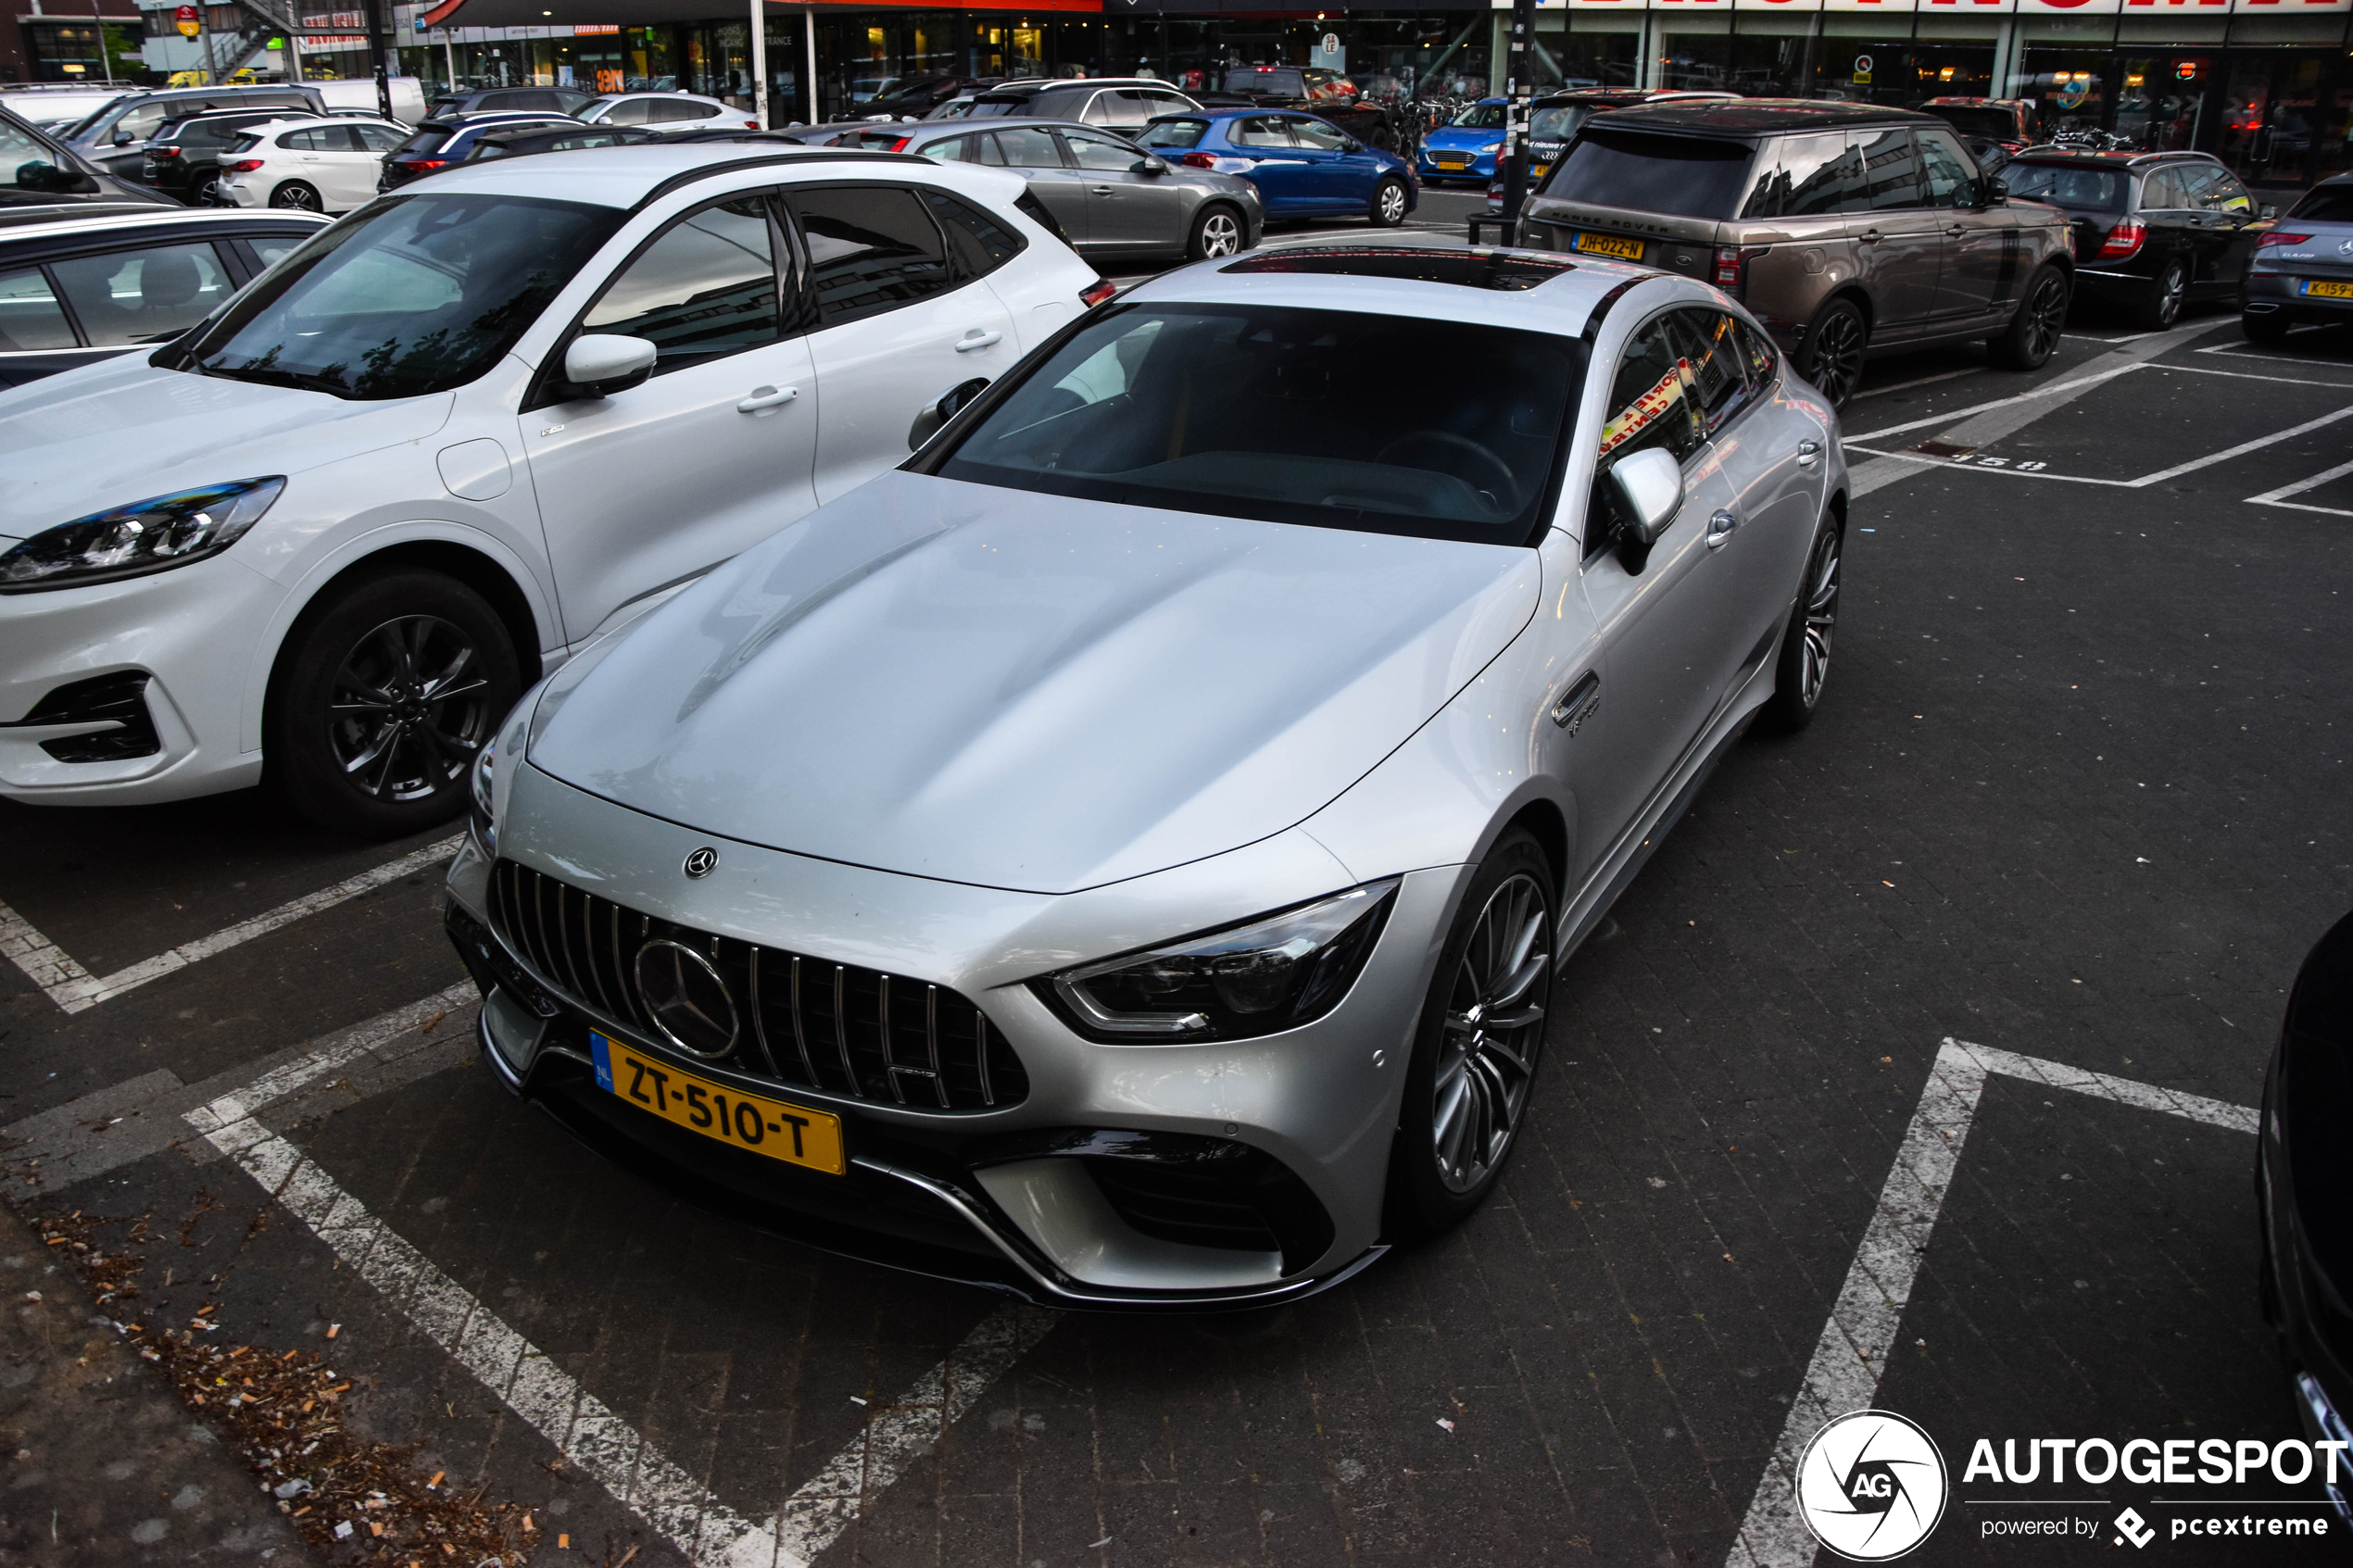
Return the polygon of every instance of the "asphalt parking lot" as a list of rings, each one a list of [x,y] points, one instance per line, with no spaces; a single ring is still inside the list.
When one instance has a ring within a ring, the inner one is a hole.
[[[1059,1316],[787,1246],[698,1214],[587,1155],[509,1099],[472,1060],[471,994],[433,909],[441,836],[369,847],[323,837],[251,795],[133,810],[0,812],[0,1122],[15,1207],[30,1218],[80,1215],[97,1251],[145,1258],[128,1310],[271,1355],[314,1352],[349,1384],[347,1425],[533,1523],[516,1540],[538,1562],[923,1564],[1801,1563],[1813,1554],[1780,1503],[1793,1450],[1825,1415],[1873,1403],[1918,1420],[1953,1467],[1953,1505],[1919,1561],[2067,1560],[2116,1549],[2107,1522],[2128,1504],[2154,1524],[2215,1505],[2321,1513],[2317,1488],[1965,1482],[1976,1438],[2288,1438],[2299,1429],[2256,1307],[2252,1114],[2289,976],[2347,901],[2346,645],[2353,631],[2353,338],[2310,331],[2258,350],[2220,313],[2150,337],[2087,312],[2045,370],[2009,375],[1969,348],[1875,363],[1845,418],[1856,480],[1842,625],[1823,714],[1801,737],[1743,744],[1567,971],[1530,1130],[1498,1197],[1445,1242],[1399,1253],[1325,1296],[1275,1311],[1202,1319]],[[19,1447],[0,1514],[21,1536],[62,1497],[120,1485]],[[159,1499],[132,1509],[149,1561],[216,1561],[195,1518]],[[2214,1562],[2305,1558],[2288,1545],[2163,1540]],[[2021,1543],[1990,1522],[2073,1514],[2097,1534]],[[328,1560],[387,1562],[359,1530]]]

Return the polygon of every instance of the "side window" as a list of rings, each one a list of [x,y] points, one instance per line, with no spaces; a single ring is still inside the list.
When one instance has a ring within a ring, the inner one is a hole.
[[[807,241],[811,261],[811,288],[824,325],[831,326],[886,312],[954,286],[940,234],[913,191],[904,186],[868,186],[799,191],[792,199]]]
[[[223,264],[209,244],[201,243],[124,251],[51,263],[52,275],[92,345],[122,345],[167,341],[204,319],[234,290]]]
[[[1076,132],[1063,132],[1063,140],[1074,156],[1078,168],[1095,170],[1126,172],[1143,157],[1135,148],[1104,138]]]
[[[1869,207],[1873,212],[1919,207],[1923,203],[1919,177],[1907,129],[1898,128],[1873,134],[1856,132],[1865,175],[1869,183]]]
[[[1322,121],[1305,119],[1293,119],[1289,122],[1294,136],[1301,145],[1329,152],[1342,152],[1348,147],[1348,139],[1335,128]]]
[[[1240,120],[1229,134],[1234,145],[1251,147],[1290,148],[1293,144],[1283,119],[1278,117],[1248,117]]]
[[[0,351],[25,352],[77,347],[76,336],[43,272],[35,267],[0,273]]]
[[[1705,434],[1695,395],[1693,372],[1672,311],[1652,319],[1635,332],[1624,347],[1609,397],[1610,411],[1603,429],[1597,470],[1594,515],[1607,515],[1601,478],[1613,460],[1632,452],[1660,446],[1684,460],[1701,447]],[[1590,529],[1585,550],[1589,557],[1610,542],[1607,532]]]
[[[1787,138],[1780,144],[1777,182],[1782,193],[1778,214],[1767,213],[1759,216],[1807,217],[1831,215],[1862,208],[1866,201],[1858,154],[1841,133],[1825,133]]]
[[[388,153],[399,146],[404,139],[404,133],[396,128],[382,125],[363,124],[353,128],[363,151],[379,154]]]
[[[996,141],[1004,163],[1014,168],[1063,168],[1063,160],[1051,133],[1033,128],[1018,128],[995,132]]]
[[[1690,365],[1692,388],[1711,433],[1724,425],[1746,402],[1749,389],[1731,318],[1728,313],[1713,309],[1687,308],[1674,312],[1674,324],[1682,338],[1682,351]]]
[[[780,334],[781,315],[774,235],[766,199],[751,194],[701,208],[671,227],[632,261],[607,287],[583,321],[581,332],[637,336],[655,343],[660,350],[656,373],[774,342]]]
[[[1760,392],[1768,387],[1779,373],[1779,354],[1768,334],[1745,320],[1735,319],[1735,330],[1741,345],[1743,360],[1753,388]]]
[[[273,265],[297,248],[309,237],[308,232],[253,236],[240,242],[244,246],[251,268],[256,272]]]
[[[645,99],[625,99],[615,105],[602,119],[601,123],[617,126],[639,126],[648,123],[652,107],[651,101]]]
[[[319,149],[319,132],[316,129],[286,132],[277,139],[276,145],[282,149],[295,152],[314,151]]]
[[[2183,186],[2180,170],[2173,168],[2159,168],[2144,178],[2141,203],[2141,210],[2174,210],[2185,208],[2191,205]]]
[[[2208,210],[2252,214],[2254,205],[2246,188],[2225,169],[2216,165],[2198,164],[2180,168],[2175,171],[2183,176],[2189,197],[2183,205]]]
[[[714,112],[707,106],[683,99],[673,100],[657,99],[649,102],[649,119],[652,123],[669,123],[705,119]]]
[[[1935,130],[1917,130],[1916,134],[1930,205],[1941,207],[1965,207],[1973,200],[1976,176],[1974,165],[1950,133]]]
[[[971,206],[944,193],[927,190],[925,199],[948,238],[965,277],[981,277],[1018,254],[1026,245],[1015,233]]]
[[[18,170],[30,162],[55,163],[56,155],[31,136],[4,122],[0,122],[0,182],[15,183]]]

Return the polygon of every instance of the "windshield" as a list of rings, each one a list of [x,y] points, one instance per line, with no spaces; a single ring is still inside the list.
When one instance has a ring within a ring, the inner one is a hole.
[[[1070,338],[927,470],[950,479],[1134,506],[1333,528],[1516,546],[1529,544],[1545,530],[1567,411],[1585,362],[1581,340],[1461,322],[1291,307],[1168,304],[1111,309]]]
[[[1747,144],[1696,137],[1654,135],[1589,129],[1567,150],[1542,186],[1545,196],[1580,203],[1689,217],[1730,219],[1739,211],[1754,152]]]
[[[984,96],[975,99],[968,112],[969,118],[988,118],[1026,113],[1028,96]]]
[[[509,350],[548,301],[623,220],[619,209],[516,196],[422,194],[389,197],[324,231],[248,289],[224,315],[188,345],[180,363],[207,374],[312,389],[352,399],[387,399],[447,390],[475,379]]]
[[[1209,127],[1205,120],[1188,119],[1170,119],[1156,121],[1147,126],[1136,140],[1145,147],[1183,149],[1196,146]]]
[[[2311,190],[2291,208],[2288,217],[2324,222],[2353,222],[2353,185],[2323,185]]]
[[[2013,161],[2003,169],[2002,177],[2013,197],[2049,203],[2062,207],[2097,211],[2120,211],[2125,207],[2126,178],[2120,170],[2064,164],[2042,164]]]
[[[1492,130],[1504,128],[1507,122],[1506,106],[1479,104],[1466,109],[1452,122],[1454,126],[1473,129]]]
[[[72,140],[90,143],[111,143],[118,135],[131,141],[145,140],[163,122],[167,107],[165,101],[125,99],[117,100],[73,132]]]
[[[1924,111],[1942,119],[1966,135],[2002,140],[2016,140],[2020,133],[2017,119],[2009,111],[1991,107],[1947,106],[1930,106]]]
[[[438,150],[453,134],[447,127],[428,123],[420,127],[395,150],[395,155],[426,155]]]
[[[1530,118],[1530,141],[1543,143],[1565,143],[1573,137],[1579,128],[1596,112],[1592,105],[1576,104],[1536,109]]]
[[[96,125],[119,106],[124,103],[128,95],[119,95],[106,101],[79,119],[60,132],[61,138],[70,141],[82,138],[93,132]]]

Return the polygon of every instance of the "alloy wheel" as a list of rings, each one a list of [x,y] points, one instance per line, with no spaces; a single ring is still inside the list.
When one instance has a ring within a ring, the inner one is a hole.
[[[2036,288],[2027,306],[2026,345],[2029,356],[2039,361],[2055,351],[2063,331],[2068,309],[2067,289],[2058,277],[2046,275]]]
[[[481,670],[478,651],[459,626],[434,615],[414,615],[385,621],[359,639],[337,671],[327,714],[330,745],[347,780],[362,794],[382,801],[415,801],[457,784],[497,719],[485,699],[489,685]]]
[[[1402,220],[1405,211],[1405,194],[1403,188],[1392,182],[1383,182],[1378,194],[1378,217],[1384,224],[1394,224]]]
[[[2159,328],[2170,328],[2177,321],[2185,300],[2188,281],[2185,269],[2177,262],[2168,267],[2158,282],[2155,318]]]
[[[1440,1179],[1449,1190],[1460,1194],[1478,1187],[1503,1161],[1522,1116],[1541,1050],[1552,966],[1549,901],[1538,881],[1524,872],[1506,880],[1491,894],[1471,932],[1448,995],[1432,1097],[1433,1144]]]
[[[1826,533],[1809,567],[1806,602],[1803,611],[1803,661],[1799,696],[1808,711],[1818,703],[1827,677],[1837,617],[1841,550],[1839,534],[1832,532]]]
[[[279,207],[310,211],[320,210],[321,206],[321,197],[307,185],[291,184],[281,188],[272,194],[271,205]]]
[[[1239,226],[1232,217],[1223,212],[1214,212],[1203,220],[1202,231],[1201,249],[1205,257],[1214,258],[1235,255],[1240,247]]]
[[[1865,334],[1860,319],[1848,310],[1834,310],[1817,325],[1809,349],[1810,374],[1808,378],[1835,406],[1843,402],[1859,380],[1863,359]]]

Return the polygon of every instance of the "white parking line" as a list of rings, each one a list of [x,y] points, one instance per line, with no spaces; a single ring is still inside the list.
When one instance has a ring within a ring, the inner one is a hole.
[[[1944,410],[1908,421],[1842,437],[1843,444],[1851,445],[1931,426],[1945,425],[1980,413],[2014,407],[2042,399],[2077,392],[2130,372],[2147,368],[2145,362],[2135,362],[2051,384],[2020,394],[1954,409]]]
[[[357,1200],[299,1148],[260,1123],[256,1113],[353,1059],[373,1034],[363,1025],[352,1042],[309,1054],[185,1114],[184,1121],[246,1173],[475,1379],[695,1563],[722,1568],[805,1568],[1060,1320],[1054,1313],[1008,1303],[985,1316],[941,1362],[893,1400],[872,1409],[865,1428],[789,1498],[776,1518],[760,1524],[731,1510],[556,1363]]]
[[[1793,1492],[1797,1464],[1813,1435],[1831,1418],[1870,1406],[1990,1075],[1999,1073],[2249,1135],[2259,1130],[2257,1110],[1946,1037],[1941,1048],[1835,1304],[1816,1346],[1806,1377],[1728,1557],[1728,1568],[1811,1568],[1818,1544],[1797,1513]]]
[[[463,838],[455,835],[213,934],[101,977],[94,976],[5,903],[0,903],[0,955],[13,960],[64,1012],[78,1013],[120,994],[453,857]]]
[[[1845,448],[1877,458],[1982,474],[2128,488],[2144,488],[2233,459],[2323,428],[2353,415],[2353,404],[2305,423],[2169,468],[2124,481],[2051,472],[2047,470],[1937,457],[1915,452],[1878,450],[1857,445],[1853,439],[1843,443]],[[2290,494],[2309,484],[2272,494]],[[2326,483],[2327,475],[2309,483]],[[2334,508],[2304,508],[2320,511]]]
[[[1850,402],[1903,390],[1906,390],[1982,372],[1983,367],[1970,367],[1964,369],[1940,373],[1886,386],[1858,391],[1851,394]]]
[[[2325,470],[2308,479],[2246,498],[2247,503],[2340,516],[2353,516],[2353,510],[2290,501],[2286,497],[2297,495],[2353,473],[2353,461]]]

